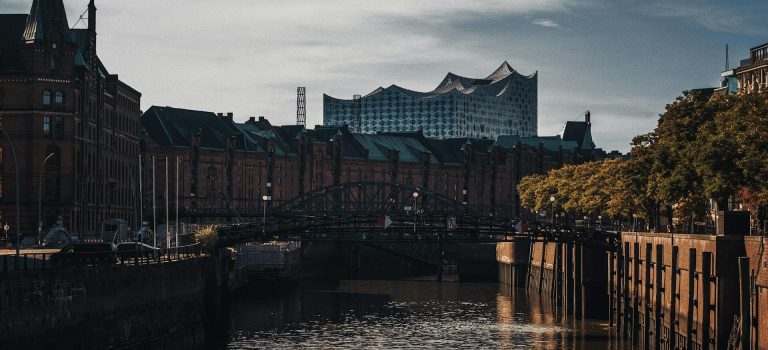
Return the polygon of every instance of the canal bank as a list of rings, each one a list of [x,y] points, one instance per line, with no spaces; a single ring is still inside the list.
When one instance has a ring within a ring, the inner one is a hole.
[[[643,348],[680,349],[723,349],[733,345],[756,349],[768,349],[768,337],[762,332],[768,324],[768,267],[765,256],[765,238],[756,236],[646,233],[621,233],[615,237],[615,244],[591,246],[570,242],[556,242],[522,237],[496,244],[500,283],[511,287],[520,288],[562,306],[564,314],[576,317],[605,319],[612,327],[615,335]]]

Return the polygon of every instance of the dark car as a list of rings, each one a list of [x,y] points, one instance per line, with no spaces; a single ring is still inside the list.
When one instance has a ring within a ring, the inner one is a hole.
[[[76,244],[70,244],[65,246],[58,252],[51,255],[50,260],[52,264],[61,265],[106,265],[115,263],[114,246],[112,243],[80,243]]]
[[[140,257],[143,258],[156,259],[159,255],[159,249],[155,247],[143,243],[137,242],[126,242],[120,243],[116,246],[115,252],[118,259],[132,259]]]

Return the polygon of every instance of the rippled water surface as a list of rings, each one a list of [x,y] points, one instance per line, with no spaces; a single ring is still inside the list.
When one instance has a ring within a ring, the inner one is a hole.
[[[418,281],[343,281],[321,286],[299,286],[277,293],[244,292],[230,302],[230,339],[228,345],[229,349],[266,349],[311,348],[336,349],[393,348],[552,349],[595,349],[620,348],[610,342],[608,326],[603,322],[588,321],[580,322],[558,317],[547,302],[528,296],[522,291],[501,287],[494,283],[445,283]]]

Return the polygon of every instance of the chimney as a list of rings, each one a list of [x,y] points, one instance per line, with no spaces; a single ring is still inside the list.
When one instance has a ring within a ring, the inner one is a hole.
[[[249,117],[249,119],[247,123],[250,124],[255,124],[256,122],[256,118],[254,116],[250,116],[252,117]]]
[[[585,113],[585,122],[589,125],[591,125],[591,115],[589,110],[588,109]]]
[[[266,119],[262,116],[259,116],[258,120],[260,121],[258,122],[262,122]]]
[[[217,117],[222,118],[223,118],[223,113],[217,113]]]
[[[228,112],[227,115],[227,119],[230,121],[234,120],[233,119],[233,112]]]

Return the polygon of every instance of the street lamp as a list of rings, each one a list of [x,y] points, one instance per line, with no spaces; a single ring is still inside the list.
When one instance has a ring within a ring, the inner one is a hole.
[[[633,213],[632,215],[633,219],[633,231],[637,231],[637,214]]]
[[[271,200],[271,196],[265,195],[262,196],[263,204],[263,237],[266,237],[266,216],[267,202]]]
[[[21,241],[20,228],[20,187],[19,183],[20,179],[19,176],[18,165],[16,156],[14,143],[4,128],[0,128],[0,130],[4,136],[8,141],[11,148],[13,159],[15,171],[16,203],[16,226],[17,230],[16,235],[17,236],[16,243],[16,256],[18,257],[20,253],[19,250]],[[6,232],[7,235],[7,229]]]
[[[602,230],[602,217],[600,214],[598,217],[599,222],[598,223],[598,230]]]
[[[419,194],[418,192],[414,192],[412,195],[414,199],[413,208],[414,216],[413,229],[414,235],[416,232],[416,214],[417,216],[416,209],[416,202],[419,196]]]
[[[38,204],[39,204],[38,239],[38,245],[42,245],[42,229],[43,225],[42,218],[42,185],[44,174],[44,172],[47,161],[56,154],[52,152],[46,157],[42,163],[40,175],[39,186],[39,200]]]
[[[555,223],[555,209],[554,211],[555,200],[556,200],[554,196],[550,196],[549,199],[549,200],[551,204],[551,218],[552,224],[554,227]]]
[[[588,216],[584,215],[583,218],[585,222],[586,228],[588,231],[589,229],[589,220]]]

